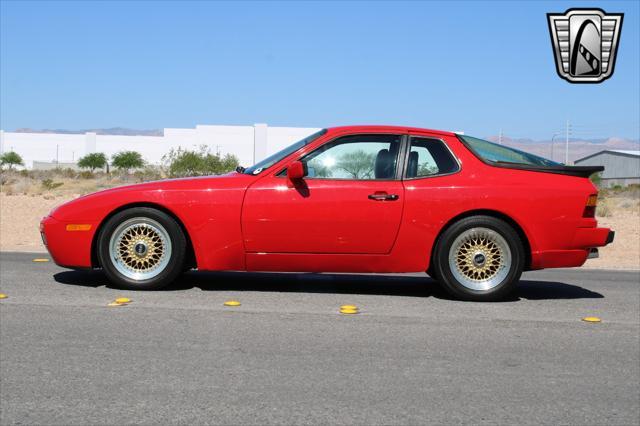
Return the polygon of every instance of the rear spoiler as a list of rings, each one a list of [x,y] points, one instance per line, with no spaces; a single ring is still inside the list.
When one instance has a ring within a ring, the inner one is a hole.
[[[594,173],[601,172],[605,170],[604,166],[578,166],[556,165],[547,166],[537,165],[529,165],[517,163],[504,162],[500,161],[494,162],[488,162],[488,163],[495,166],[500,167],[523,170],[560,174],[579,177],[588,178]]]

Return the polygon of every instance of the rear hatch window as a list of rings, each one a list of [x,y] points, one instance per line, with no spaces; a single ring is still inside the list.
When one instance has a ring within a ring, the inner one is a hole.
[[[512,163],[537,166],[557,166],[561,164],[551,160],[522,151],[470,136],[459,135],[459,138],[463,140],[470,149],[479,157],[484,160],[492,162]]]
[[[588,177],[594,173],[604,171],[604,166],[569,166],[529,153],[516,149],[493,143],[488,141],[473,137],[464,135],[457,135],[460,141],[476,156],[484,162],[492,166],[517,169],[540,172],[552,173],[583,177]]]

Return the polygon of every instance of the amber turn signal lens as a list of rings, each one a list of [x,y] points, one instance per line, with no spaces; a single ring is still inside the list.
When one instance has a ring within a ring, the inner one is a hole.
[[[597,194],[593,194],[588,197],[587,202],[587,203],[583,212],[583,217],[586,218],[594,218],[595,216],[597,201]]]
[[[66,231],[88,231],[92,228],[90,224],[69,224],[67,225],[66,226]]]

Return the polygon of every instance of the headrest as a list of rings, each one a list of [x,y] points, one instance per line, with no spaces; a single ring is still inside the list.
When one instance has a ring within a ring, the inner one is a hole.
[[[394,166],[394,155],[390,153],[388,149],[383,149],[378,152],[376,158],[374,171],[376,179],[389,179],[393,178]]]

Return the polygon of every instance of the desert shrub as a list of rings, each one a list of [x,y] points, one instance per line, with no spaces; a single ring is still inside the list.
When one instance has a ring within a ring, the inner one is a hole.
[[[7,165],[9,170],[13,170],[14,166],[23,166],[24,164],[21,156],[15,152],[10,151],[0,155],[0,167]]]
[[[107,162],[107,156],[103,153],[91,153],[86,155],[79,159],[78,164],[80,168],[90,169],[91,172],[93,172],[97,169],[102,169],[106,166]]]
[[[92,179],[96,177],[92,171],[83,171],[78,174],[78,176],[79,178],[84,179]]]
[[[606,200],[601,200],[598,204],[596,208],[596,215],[600,217],[611,217],[613,213],[608,201]]]
[[[3,186],[7,185],[11,182],[12,178],[10,174],[8,173],[0,173],[0,185]]]
[[[47,190],[53,190],[63,185],[63,182],[55,182],[51,179],[44,179],[42,182],[42,187]]]
[[[162,171],[160,167],[150,165],[146,165],[145,167],[133,173],[135,177],[138,182],[144,182],[163,179]]]
[[[29,191],[33,184],[32,180],[28,178],[17,177],[11,184],[12,192],[15,194],[24,194],[26,195]]]
[[[56,169],[57,175],[64,178],[70,178],[74,179],[78,177],[78,172],[75,170],[70,168],[66,168],[62,169],[63,168],[60,168]]]
[[[112,156],[112,165],[117,169],[127,174],[129,174],[130,169],[136,169],[140,168],[144,166],[144,161],[142,158],[141,154],[135,151],[122,151]]]
[[[594,185],[595,185],[598,187],[600,187],[601,183],[601,172],[597,172],[592,174],[591,174],[590,178]]]
[[[195,151],[179,149],[173,149],[163,157],[163,165],[170,177],[178,177],[197,176],[221,174],[234,170],[239,165],[239,160],[234,155],[228,154],[222,157],[217,154],[212,154],[207,146],[201,146],[199,150]]]

